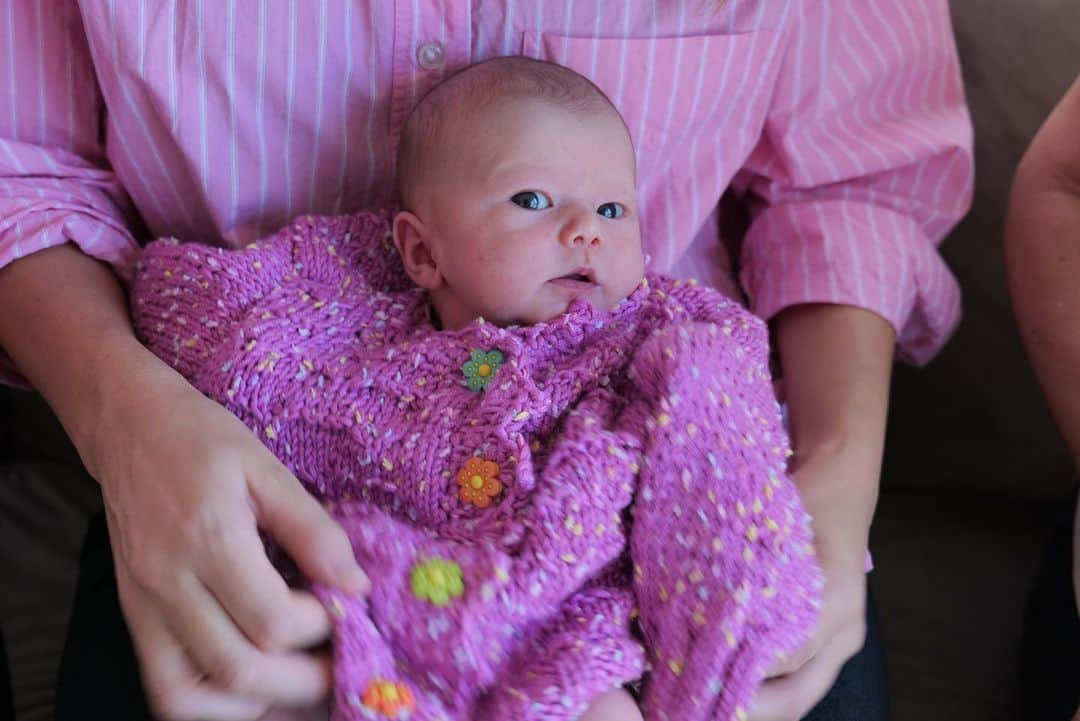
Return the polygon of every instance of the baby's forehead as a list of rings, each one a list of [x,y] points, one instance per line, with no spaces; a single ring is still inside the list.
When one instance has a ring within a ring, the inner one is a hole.
[[[541,117],[556,117],[567,113],[602,118],[619,127],[626,128],[623,120],[614,105],[600,89],[587,78],[563,66],[522,57],[502,57],[476,64],[452,76],[435,87],[412,111],[421,122],[407,124],[428,132],[428,137],[441,131],[451,131],[457,134],[474,134],[478,125],[524,106]]]
[[[622,157],[629,158],[632,168],[634,151],[628,132],[617,114],[604,112],[598,108],[569,108],[545,99],[514,97],[450,123],[441,139],[445,150],[449,150],[446,160],[489,167],[494,163],[505,164],[518,160],[531,164],[534,168],[547,166],[564,160],[567,153],[599,150],[613,162]]]
[[[399,190],[406,199],[417,182],[461,163],[483,163],[477,152],[487,155],[499,148],[499,144],[527,142],[521,133],[550,131],[554,126],[569,128],[566,136],[579,134],[582,127],[606,146],[619,144],[628,149],[631,165],[634,161],[630,136],[621,116],[608,98],[590,80],[562,66],[521,57],[505,57],[482,62],[450,77],[427,94],[413,110],[404,127],[399,145],[397,170]],[[559,123],[569,118],[577,119],[578,123]]]

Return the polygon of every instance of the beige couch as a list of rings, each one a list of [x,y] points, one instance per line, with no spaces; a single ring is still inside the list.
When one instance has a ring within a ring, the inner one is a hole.
[[[965,289],[966,320],[945,352],[927,370],[897,369],[882,499],[871,541],[878,569],[874,575],[886,641],[894,719],[901,721],[1003,721],[1017,717],[1015,667],[1024,597],[1038,558],[1050,509],[1068,495],[1073,476],[1066,457],[1047,418],[1012,325],[1000,256],[1000,226],[1007,190],[1015,164],[1044,115],[1080,68],[1080,2],[1076,0],[953,0],[952,8],[977,137],[977,187],[974,211],[945,244],[945,253]],[[56,657],[60,649],[79,537],[88,512],[99,502],[91,482],[75,470],[67,470],[62,488],[44,488],[33,482],[42,461],[74,469],[71,453],[56,456],[23,444],[26,437],[41,439],[40,427],[59,429],[32,409],[31,399],[0,390],[0,460],[0,520],[1,620],[11,648],[20,721],[47,719]],[[856,0],[870,2],[919,2],[923,0]],[[17,593],[8,593],[10,579],[17,579]],[[47,540],[30,545],[29,537]]]

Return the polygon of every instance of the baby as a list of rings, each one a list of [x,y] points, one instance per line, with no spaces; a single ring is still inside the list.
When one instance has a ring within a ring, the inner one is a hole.
[[[437,86],[414,110],[403,130],[398,167],[401,209],[390,223],[378,214],[305,218],[240,252],[163,240],[148,246],[131,295],[136,326],[148,346],[253,429],[340,521],[374,587],[366,599],[316,587],[334,619],[334,718],[436,720],[672,719],[682,721],[743,719],[767,667],[810,635],[821,585],[806,515],[785,470],[788,444],[767,369],[767,333],[764,324],[711,289],[644,273],[632,141],[614,106],[590,81],[562,67],[522,58],[503,58],[474,65]],[[640,682],[640,702],[621,689]]]

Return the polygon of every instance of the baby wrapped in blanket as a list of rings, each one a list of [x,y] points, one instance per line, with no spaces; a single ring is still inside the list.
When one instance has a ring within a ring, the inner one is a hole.
[[[821,583],[806,515],[785,469],[789,445],[768,372],[767,327],[738,304],[696,284],[646,274],[638,221],[633,149],[620,116],[595,85],[564,68],[521,58],[502,58],[471,67],[440,85],[415,108],[404,130],[399,158],[401,213],[305,218],[240,252],[163,240],[148,246],[131,294],[136,328],[149,347],[247,424],[340,521],[374,587],[366,598],[315,588],[334,618],[334,719],[457,720],[627,718],[610,703],[612,690],[640,682],[640,714],[651,720],[740,719],[776,656],[799,647],[813,629]]]

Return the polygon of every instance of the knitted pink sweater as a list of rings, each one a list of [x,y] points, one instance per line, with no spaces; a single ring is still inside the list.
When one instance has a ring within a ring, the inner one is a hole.
[[[375,588],[366,600],[316,588],[334,615],[336,719],[576,719],[593,696],[644,676],[641,704],[647,718],[683,721],[741,718],[768,666],[807,637],[815,621],[821,583],[806,516],[785,470],[789,446],[769,379],[765,325],[711,289],[652,276],[616,309],[602,313],[581,302],[557,320],[529,327],[499,328],[479,320],[456,332],[433,329],[425,296],[404,277],[381,216],[306,218],[241,252],[162,240],[147,247],[131,296],[136,328],[151,349],[245,422],[340,520]]]

